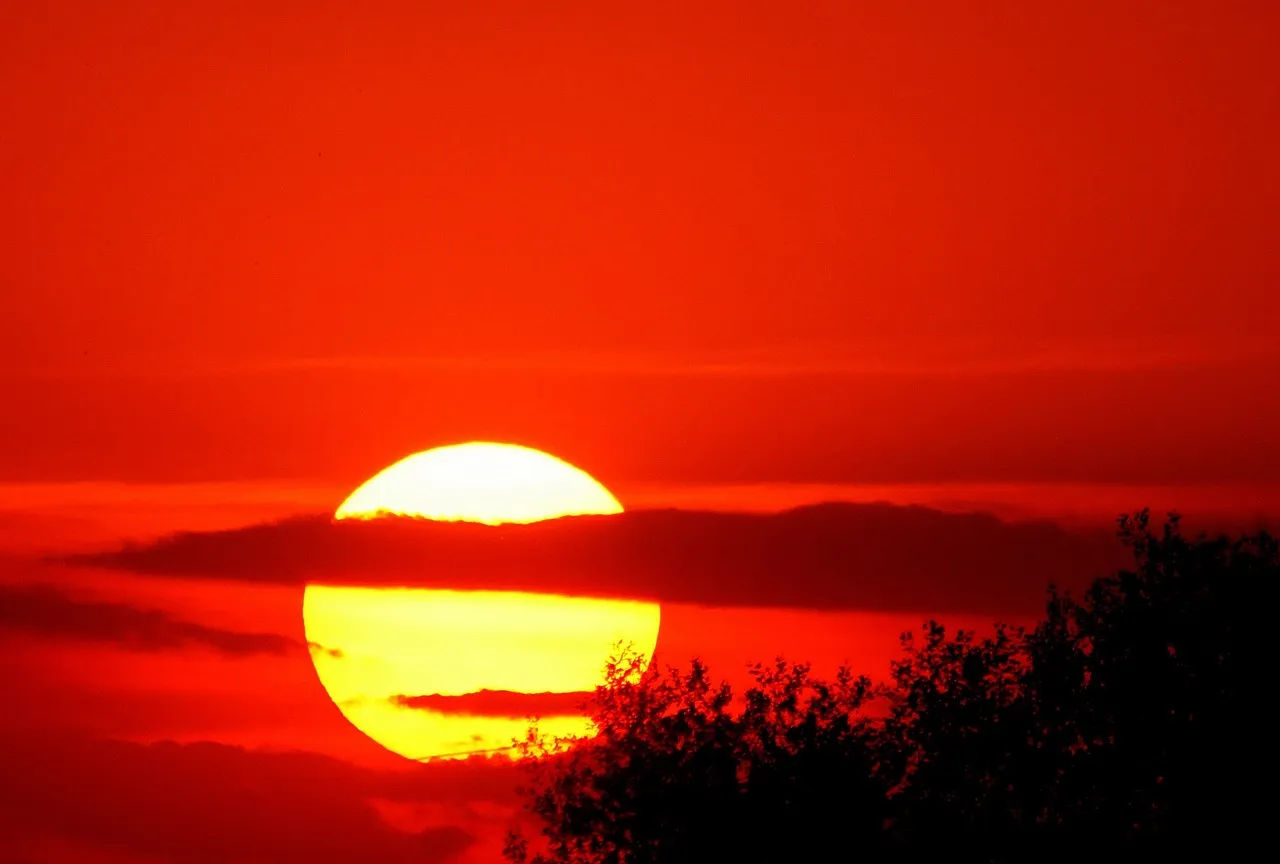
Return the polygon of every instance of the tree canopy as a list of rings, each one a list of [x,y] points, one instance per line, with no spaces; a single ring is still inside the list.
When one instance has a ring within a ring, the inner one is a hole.
[[[625,650],[612,660],[590,707],[598,735],[579,741],[548,741],[533,731],[521,745],[529,773],[524,802],[540,830],[533,838],[514,832],[508,840],[507,859],[535,864],[634,864],[713,861],[908,860],[945,848],[976,861],[1065,860],[1102,844],[1146,848],[1194,839],[1230,845],[1256,825],[1258,771],[1265,747],[1260,710],[1270,682],[1262,660],[1263,608],[1280,567],[1275,539],[1263,532],[1234,539],[1184,536],[1175,516],[1153,531],[1145,511],[1120,519],[1119,538],[1134,551],[1134,568],[1097,581],[1078,599],[1050,588],[1045,618],[1030,631],[1001,626],[984,639],[929,621],[919,635],[908,634],[886,685],[842,668],[831,680],[815,676],[808,664],[783,661],[753,667],[754,686],[737,696],[696,659],[687,670],[652,666]]]

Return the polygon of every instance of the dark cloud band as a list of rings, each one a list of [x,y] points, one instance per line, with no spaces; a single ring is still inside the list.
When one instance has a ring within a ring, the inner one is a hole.
[[[314,583],[483,590],[513,590],[588,596],[640,598],[703,605],[1013,614],[1040,611],[1046,585],[1078,586],[1125,561],[1124,549],[1107,533],[1080,534],[1049,523],[1012,523],[984,514],[951,514],[925,508],[870,504],[826,504],[767,515],[666,510],[634,511],[614,516],[572,517],[527,525],[492,526],[407,519],[337,522],[326,516],[304,517],[227,531],[177,534],[148,545],[67,559],[70,563],[158,574],[292,584]]]
[[[587,705],[593,696],[592,692],[577,692],[555,693],[551,692],[529,693],[500,690],[481,690],[472,693],[453,695],[434,694],[422,695],[398,695],[391,698],[394,704],[404,707],[453,714],[517,719],[585,715]]]
[[[74,599],[47,585],[0,586],[0,629],[24,632],[39,636],[114,643],[138,651],[157,651],[195,647],[208,649],[228,656],[282,655],[303,649],[300,643],[284,635],[225,630],[175,618],[159,610],[141,609],[125,604]],[[313,645],[313,650],[330,650]]]

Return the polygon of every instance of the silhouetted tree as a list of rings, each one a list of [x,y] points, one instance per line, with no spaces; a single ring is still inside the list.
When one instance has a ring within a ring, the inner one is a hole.
[[[1238,836],[1256,794],[1246,777],[1257,772],[1259,754],[1268,747],[1262,728],[1262,701],[1270,691],[1264,647],[1264,617],[1279,570],[1276,539],[1264,533],[1233,540],[1223,537],[1186,539],[1173,516],[1157,534],[1150,529],[1147,511],[1120,520],[1120,538],[1134,550],[1136,568],[1094,582],[1081,600],[1053,594],[1046,619],[1025,641],[1031,672],[1026,681],[1027,697],[1036,711],[1043,740],[1055,754],[1060,775],[1046,820],[1082,833],[1133,839],[1152,834]]]
[[[782,663],[753,669],[756,683],[735,706],[728,685],[713,683],[704,665],[695,659],[688,673],[670,667],[641,674],[642,659],[627,652],[609,664],[606,684],[598,691],[593,718],[599,731],[595,738],[572,744],[542,741],[534,732],[522,746],[534,779],[527,793],[530,810],[541,820],[548,851],[532,860],[566,862],[704,862],[728,857],[743,860],[790,860],[824,845],[833,820],[853,835],[872,840],[881,831],[887,790],[875,771],[873,742],[861,710],[872,692],[871,683],[842,669],[833,682],[814,681],[807,666]],[[526,860],[523,838],[513,837],[508,853],[511,860]]]
[[[895,779],[888,833],[896,847],[910,846],[918,837],[947,836],[953,848],[968,839],[985,849],[996,837],[1007,838],[1035,823],[1042,806],[1042,791],[1054,770],[1032,731],[1034,706],[1024,695],[1023,681],[1029,672],[1022,631],[998,625],[994,637],[977,640],[972,633],[961,631],[949,640],[942,625],[929,621],[919,641],[908,634],[903,640],[905,658],[892,664],[892,684],[878,693],[888,706],[877,743],[881,770]]]
[[[818,680],[803,663],[756,666],[753,685],[739,700],[696,659],[689,671],[644,669],[641,659],[626,653],[612,662],[592,708],[598,736],[582,742],[547,742],[532,732],[523,746],[531,776],[525,801],[542,828],[541,851],[531,856],[526,837],[510,836],[509,860],[584,864],[705,861],[916,860],[942,845],[967,861],[1067,860],[1088,850],[1213,838],[1219,848],[1243,836],[1258,802],[1248,778],[1266,749],[1260,713],[1270,680],[1259,675],[1263,636],[1258,609],[1280,572],[1276,541],[1264,533],[1235,540],[1183,537],[1174,516],[1155,534],[1145,511],[1120,521],[1120,537],[1134,552],[1136,568],[1096,581],[1079,600],[1051,589],[1046,618],[1030,633],[1002,625],[982,640],[928,621],[921,637],[903,636],[904,657],[892,665],[890,683],[878,687],[842,668],[833,681]]]

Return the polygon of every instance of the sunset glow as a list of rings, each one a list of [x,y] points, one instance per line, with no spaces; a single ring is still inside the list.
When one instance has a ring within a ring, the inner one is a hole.
[[[559,736],[587,734],[589,724],[582,714],[565,715],[565,698],[547,699],[548,695],[581,693],[595,689],[611,651],[622,642],[649,656],[656,645],[661,609],[655,603],[508,592],[308,585],[302,614],[317,673],[328,694],[351,723],[388,749],[414,760],[506,749],[526,732],[529,716],[540,716],[542,731]],[[372,518],[382,514],[493,524],[531,522],[568,515],[619,513],[623,507],[601,484],[579,469],[543,452],[513,445],[476,442],[427,450],[395,463],[362,485],[337,509],[336,518]],[[497,714],[459,698],[421,704],[431,697],[461,697],[498,694],[508,706]]]
[[[1270,593],[1280,577],[1280,0],[576,3],[59,1],[7,3],[0,22],[0,623],[0,864],[772,864],[872,856],[1070,864],[1112,848],[1154,860],[1186,846],[1229,856],[1268,841],[1265,682]]]

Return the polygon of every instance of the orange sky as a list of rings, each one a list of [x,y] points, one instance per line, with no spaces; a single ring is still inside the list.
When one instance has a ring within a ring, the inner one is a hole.
[[[447,12],[413,3],[217,3],[22,4],[0,35],[5,200],[0,219],[6,314],[0,318],[0,395],[17,421],[0,430],[0,479],[234,480],[292,477],[352,484],[408,451],[464,438],[515,440],[546,448],[617,482],[904,481],[1242,482],[1280,479],[1275,235],[1280,234],[1275,5],[1160,2],[976,10],[963,4],[641,4],[631,9],[468,3]]]
[[[0,852],[40,863],[492,862],[515,813],[510,765],[413,766],[351,728],[315,677],[301,625],[301,581],[316,552],[271,559],[289,534],[267,527],[262,547],[237,547],[243,526],[331,510],[372,473],[416,450],[475,438],[537,446],[591,472],[630,509],[673,507],[764,513],[830,500],[894,504],[845,513],[873,560],[905,562],[879,593],[849,577],[834,546],[801,551],[786,581],[748,585],[675,568],[655,590],[690,590],[663,606],[659,650],[676,662],[698,653],[739,684],[745,662],[784,655],[884,673],[899,634],[931,614],[971,628],[1038,601],[1046,571],[1019,564],[1038,551],[1101,568],[1097,527],[1133,507],[1177,508],[1207,524],[1280,516],[1280,159],[1280,3],[1207,0],[996,4],[862,2],[520,3],[63,1],[6,7],[0,41],[0,676],[11,683],[0,716]],[[69,568],[39,555],[150,539],[177,530],[247,566],[231,573],[192,559],[146,576],[116,561]],[[983,564],[947,552],[979,529],[991,533]],[[670,549],[697,548],[675,518]],[[771,533],[774,552],[809,534]],[[1012,523],[1045,516],[1072,530]]]

